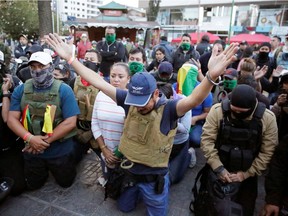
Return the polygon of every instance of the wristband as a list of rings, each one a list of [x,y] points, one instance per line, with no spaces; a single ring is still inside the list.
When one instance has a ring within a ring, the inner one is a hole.
[[[35,136],[31,134],[27,140],[26,142],[29,144],[31,140],[31,139]]]
[[[3,94],[2,97],[6,97],[10,98],[11,97],[11,93],[5,93],[7,94]]]
[[[26,139],[27,139],[30,134],[31,136],[31,133],[29,132],[25,134],[23,138],[24,141],[26,141]]]
[[[74,60],[76,59],[74,58],[76,57],[72,56],[67,63],[70,65],[71,65]]]
[[[223,81],[219,81],[217,84],[215,81],[214,82],[210,76],[209,72],[207,72],[206,75],[207,80],[213,85],[217,86],[223,83],[221,82]]]

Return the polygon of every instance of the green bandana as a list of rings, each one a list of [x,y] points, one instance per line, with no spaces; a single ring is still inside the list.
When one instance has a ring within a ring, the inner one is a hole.
[[[130,62],[128,63],[129,67],[130,73],[131,76],[138,72],[142,72],[144,71],[144,67],[143,63],[137,62]]]
[[[224,80],[223,84],[224,88],[224,89],[228,90],[232,90],[231,91],[235,88],[237,84],[237,80]]]
[[[188,51],[190,48],[191,44],[189,43],[182,43],[181,46],[184,51]]]
[[[108,34],[110,35],[105,35],[106,40],[108,43],[112,43],[115,42],[116,38],[116,34]]]

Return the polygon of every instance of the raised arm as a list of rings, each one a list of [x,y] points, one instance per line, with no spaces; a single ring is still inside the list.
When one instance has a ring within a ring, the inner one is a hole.
[[[116,102],[116,88],[105,81],[101,76],[90,69],[86,67],[82,64],[75,58],[71,48],[68,44],[64,43],[61,39],[57,34],[51,34],[50,32],[49,36],[46,36],[46,40],[49,45],[57,52],[59,56],[66,60],[67,62],[71,64],[77,73],[78,74],[87,81],[95,87],[102,91]]]
[[[234,56],[238,49],[238,45],[234,43],[232,43],[225,51],[218,55],[218,47],[214,46],[211,57],[209,61],[208,66],[209,71],[206,74],[206,76],[202,81],[193,91],[188,97],[182,99],[178,102],[176,107],[178,116],[181,116],[199,104],[201,104],[206,97],[207,97],[211,90],[213,86],[213,82],[222,74],[223,74],[228,65],[232,63],[235,59],[235,56]],[[209,76],[212,81],[212,82],[208,80],[207,76]]]

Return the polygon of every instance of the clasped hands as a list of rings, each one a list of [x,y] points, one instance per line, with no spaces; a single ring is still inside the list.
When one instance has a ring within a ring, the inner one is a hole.
[[[37,136],[33,136],[30,140],[25,146],[22,150],[22,152],[25,152],[33,154],[37,154],[44,153],[42,152],[50,146],[50,145],[47,140],[48,138],[47,134],[46,136],[35,135]]]
[[[230,173],[225,169],[223,170],[219,173],[217,175],[220,180],[225,183],[237,182],[241,182],[245,180],[245,177],[244,172],[240,171],[239,171],[235,173]]]

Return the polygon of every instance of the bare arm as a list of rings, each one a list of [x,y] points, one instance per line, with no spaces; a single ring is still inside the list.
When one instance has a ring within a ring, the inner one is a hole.
[[[2,117],[4,122],[7,122],[8,118],[9,109],[10,103],[10,98],[8,97],[3,97],[2,100]],[[3,94],[7,94],[9,93],[9,89],[10,89],[12,85],[11,82],[12,77],[6,77],[8,78],[3,78],[2,91]]]
[[[235,59],[234,53],[235,54],[236,53],[238,49],[237,44],[233,43],[224,51],[224,52],[218,55],[218,47],[214,46],[211,57],[208,64],[209,71],[206,73],[209,73],[211,78],[215,81],[220,75],[224,73],[224,71],[228,65],[232,63]],[[194,90],[189,96],[180,100],[177,104],[176,108],[178,116],[182,116],[183,115],[189,110],[190,110],[199,104],[207,97],[211,90],[213,86],[212,82],[211,84],[208,80],[206,76],[202,81]]]
[[[81,64],[76,58],[71,64],[77,73],[78,74],[87,81],[95,87],[102,91],[112,99],[116,102],[116,88],[111,85],[108,83],[98,74]],[[72,52],[72,50],[70,46],[62,41],[57,34],[49,34],[49,37],[46,37],[46,40],[49,45],[57,52],[59,56],[66,60],[67,62],[73,58],[74,56]]]

